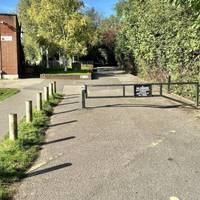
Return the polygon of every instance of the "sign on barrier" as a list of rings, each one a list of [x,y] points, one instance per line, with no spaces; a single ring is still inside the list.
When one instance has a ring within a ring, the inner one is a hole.
[[[135,97],[148,97],[152,96],[152,85],[150,84],[138,84],[134,85],[134,93]]]

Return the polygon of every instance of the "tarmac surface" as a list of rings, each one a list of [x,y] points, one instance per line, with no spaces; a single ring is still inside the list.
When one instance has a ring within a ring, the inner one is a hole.
[[[25,101],[30,100],[32,100],[34,108],[36,105],[36,94],[39,92],[43,92],[43,88],[49,85],[50,80],[46,80],[40,79],[34,78],[36,79],[29,79],[9,80],[0,80],[0,88],[16,88],[20,90],[21,91],[17,94],[8,98],[2,102],[0,102],[0,140],[3,138],[8,131],[8,115],[11,113],[17,113],[18,115],[18,122],[22,119],[25,114]],[[79,84],[81,85],[85,82],[77,81],[67,81],[57,80],[57,88],[58,92],[62,93],[65,84],[72,84],[70,85]]]
[[[162,97],[154,98],[133,98],[87,99],[87,109],[80,109],[80,96],[81,82],[73,83],[68,82],[63,85],[63,92],[65,96],[63,100],[55,109],[46,135],[46,139],[42,146],[39,158],[28,173],[28,177],[21,182],[17,187],[18,189],[14,198],[16,200],[91,200],[190,200],[200,200],[200,126],[198,113],[189,107],[185,108],[181,104]],[[117,73],[113,73],[108,76],[101,75],[95,83],[110,83],[139,82],[138,78],[127,74]],[[107,88],[105,89],[89,91],[90,95],[94,92],[94,95],[112,93],[113,89]],[[120,92],[121,88],[115,88],[114,94]]]

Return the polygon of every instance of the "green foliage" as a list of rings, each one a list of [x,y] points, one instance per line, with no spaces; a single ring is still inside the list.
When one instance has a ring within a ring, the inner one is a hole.
[[[111,16],[105,19],[101,19],[99,13],[93,9],[88,11],[87,10],[86,14],[88,17],[89,22],[90,26],[90,30],[93,36],[91,39],[91,41],[88,45],[88,53],[86,57],[84,58],[91,60],[93,60],[95,64],[96,63],[112,65],[116,65],[116,63],[114,53],[116,37],[119,28],[118,25],[118,21],[116,17],[115,16]]]
[[[147,1],[133,0],[129,0],[125,1],[122,1],[117,8],[119,17],[120,17],[121,27],[120,32],[118,33],[116,45],[116,57],[119,64],[124,68],[126,68],[130,71],[135,71],[145,78],[156,79],[163,82],[170,73],[172,76],[173,80],[186,80],[184,81],[193,80],[199,80],[199,73],[200,57],[198,53],[200,49],[200,33],[198,28],[195,24],[197,19],[196,13],[188,6],[172,4],[166,1],[154,0]]]
[[[57,94],[54,94],[54,96],[49,98],[49,101],[47,101],[43,102],[43,112],[46,113],[44,114],[48,116],[52,115],[53,111],[53,107],[57,105],[62,98],[62,96]]]
[[[25,33],[24,38],[24,43],[26,56],[28,60],[34,59],[35,61],[42,59],[44,52],[48,49],[49,53],[54,53],[59,52],[62,56],[67,58],[71,58],[76,55],[77,56],[86,54],[86,44],[90,39],[90,35],[87,30],[88,30],[88,22],[86,16],[80,11],[83,6],[83,2],[80,0],[56,0],[52,1],[46,0],[21,0],[19,3],[19,10],[20,20],[22,24],[22,27]]]
[[[40,50],[40,46],[38,42],[37,41],[37,29],[38,31],[37,25],[31,18],[28,12],[27,11],[31,6],[32,0],[20,0],[18,6],[18,10],[20,22],[22,25],[22,30],[24,33],[22,39],[24,48],[25,56],[25,57],[27,61],[36,61],[40,59],[41,59],[42,56]]]
[[[91,65],[82,65],[81,68],[81,70],[75,71],[71,68],[73,67],[67,67],[68,71],[67,69],[67,72],[63,71],[66,69],[64,68],[60,68],[62,67],[56,68],[52,68],[48,69],[46,68],[42,68],[40,73],[47,74],[55,74],[70,75],[86,75],[91,73],[92,67]]]
[[[0,102],[13,95],[19,92],[19,90],[18,89],[10,88],[0,88]]]
[[[9,190],[9,185],[17,181],[26,176],[26,171],[27,169],[37,157],[40,143],[43,139],[45,131],[47,127],[49,121],[49,117],[47,117],[46,112],[47,111],[52,113],[53,109],[53,106],[57,105],[62,97],[62,95],[55,94],[50,100],[50,101],[45,103],[45,107],[46,111],[40,111],[42,112],[34,111],[33,114],[33,123],[26,123],[24,119],[19,123],[18,129],[18,140],[12,141],[7,138],[0,144],[0,200],[7,199],[9,195],[12,191]]]
[[[189,7],[193,9],[193,10],[198,12],[199,14],[200,10],[200,1],[198,0],[169,0],[170,3],[174,3],[176,5],[182,5],[183,6],[184,5]]]

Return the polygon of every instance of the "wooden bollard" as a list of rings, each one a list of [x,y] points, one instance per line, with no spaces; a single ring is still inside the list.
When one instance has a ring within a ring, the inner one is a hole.
[[[82,88],[81,99],[81,106],[82,110],[84,108],[86,108],[86,90]]]
[[[57,91],[57,90],[56,86],[57,87],[56,81],[54,81],[53,84],[53,88],[55,95]]]
[[[123,86],[123,97],[127,96],[126,95],[126,88],[124,84]]]
[[[160,96],[163,96],[163,84],[161,82],[160,87]]]
[[[27,101],[25,102],[26,108],[26,122],[28,123],[32,122],[33,116],[32,105],[32,101]]]
[[[196,105],[197,109],[199,105],[199,88],[200,86],[198,82],[196,85]]]
[[[44,99],[45,101],[49,101],[49,88],[48,87],[44,87]]]
[[[36,103],[37,111],[41,111],[42,109],[42,93],[40,92],[38,93],[37,94]]]
[[[51,89],[52,91],[51,92],[53,97],[54,91],[54,83],[52,81],[51,85]]]
[[[17,140],[18,136],[18,132],[17,119],[17,114],[9,114],[9,139],[13,141]]]
[[[169,76],[168,79],[168,92],[170,95],[171,91],[171,76]]]
[[[52,97],[53,95],[53,84],[51,83],[49,83],[49,97]]]

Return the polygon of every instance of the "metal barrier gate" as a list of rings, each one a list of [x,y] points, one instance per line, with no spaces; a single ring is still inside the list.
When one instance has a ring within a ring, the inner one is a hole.
[[[146,97],[159,97],[164,96],[163,93],[163,86],[167,86],[167,92],[170,93],[172,84],[173,85],[191,85],[195,86],[196,89],[195,102],[194,102],[197,108],[199,104],[199,82],[170,82],[166,83],[151,83],[131,84],[104,84],[88,85],[90,84],[85,85],[84,93],[85,93],[83,98],[85,99],[98,98],[128,98],[133,97],[137,98],[141,97],[145,98]],[[119,95],[101,95],[91,96],[88,91],[89,91],[90,88],[102,88],[104,87],[109,87],[120,88],[121,92],[121,94]],[[126,92],[126,88],[128,87],[132,87],[133,91],[131,95],[127,95]],[[156,86],[158,89],[159,90],[157,94],[156,95],[153,91],[153,87]]]

